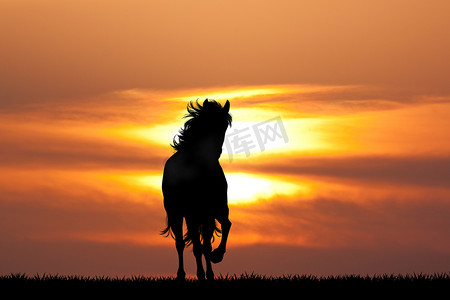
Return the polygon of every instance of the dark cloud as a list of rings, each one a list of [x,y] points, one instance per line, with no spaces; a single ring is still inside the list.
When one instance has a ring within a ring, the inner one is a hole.
[[[50,124],[57,121],[72,122],[82,122],[86,125],[91,124],[94,126],[98,124],[112,124],[117,125],[118,122],[130,124],[145,124],[154,123],[170,115],[174,110],[174,104],[166,100],[167,92],[152,90],[119,90],[101,94],[52,99],[54,98],[43,99],[35,102],[31,101],[27,102],[14,101],[0,106],[0,116],[4,119],[19,122],[25,122],[36,121],[45,124]]]
[[[319,157],[301,157],[297,158],[293,157],[285,158],[279,161],[273,160],[269,162],[262,162],[257,164],[235,163],[229,165],[229,169],[245,170],[262,173],[299,176],[306,177],[310,176],[315,177],[326,177],[341,181],[351,182],[380,183],[394,185],[398,184],[450,188],[450,157],[428,156],[379,156]]]
[[[249,218],[238,221],[237,228],[244,231],[249,230],[256,232],[284,236],[288,236],[292,233],[301,235],[306,240],[306,244],[326,246],[374,246],[378,243],[407,243],[411,245],[426,247],[443,248],[450,247],[447,241],[435,239],[435,235],[444,237],[450,227],[450,222],[446,216],[450,211],[450,205],[445,198],[438,195],[432,195],[424,199],[428,192],[423,192],[415,198],[396,195],[395,193],[389,193],[381,199],[374,195],[361,195],[360,199],[346,199],[345,195],[339,195],[334,198],[323,198],[319,196],[312,199],[304,200],[300,198],[294,202],[290,199],[277,198],[270,202],[256,207],[238,207],[234,209],[238,213],[245,213]],[[293,244],[296,236],[292,236]]]
[[[37,241],[46,240],[75,241],[97,240],[102,243],[102,237],[106,235],[110,242],[114,242],[115,235],[118,243],[126,241],[136,244],[146,244],[146,236],[151,240],[157,239],[159,230],[164,227],[165,217],[162,201],[162,197],[149,190],[145,192],[136,191],[132,193],[124,191],[106,183],[101,187],[95,186],[86,179],[84,183],[80,183],[80,178],[53,178],[41,172],[40,176],[35,174],[35,183],[22,183],[23,188],[19,190],[13,187],[2,187],[2,201],[0,201],[0,215],[1,223],[0,234],[4,239]],[[142,241],[132,241],[135,235],[142,236]],[[16,183],[24,179],[19,176],[14,177]],[[127,241],[128,234],[131,238]]]
[[[363,113],[375,111],[384,111],[428,104],[446,103],[450,102],[450,98],[449,94],[443,94],[423,93],[414,89],[406,89],[398,87],[359,85],[294,85],[290,86],[279,86],[279,93],[273,94],[263,94],[239,100],[238,106],[252,108],[256,107],[270,109],[276,108],[282,111],[284,116],[289,118],[316,117],[332,115],[342,115]]]
[[[66,169],[86,169],[111,169],[145,170],[147,171],[158,170],[162,170],[165,161],[171,153],[169,147],[165,151],[155,146],[143,145],[142,146],[132,143],[114,141],[114,139],[106,140],[102,140],[77,136],[63,133],[54,135],[38,134],[27,134],[24,136],[8,137],[2,136],[2,146],[0,149],[0,162],[3,167],[23,168]]]

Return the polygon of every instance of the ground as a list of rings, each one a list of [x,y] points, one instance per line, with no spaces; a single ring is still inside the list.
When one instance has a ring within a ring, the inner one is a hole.
[[[217,276],[215,281],[200,282],[191,277],[182,283],[172,277],[146,277],[142,276],[128,277],[96,277],[45,275],[39,275],[29,276],[25,274],[13,274],[0,277],[0,288],[4,295],[27,296],[63,297],[68,296],[81,296],[85,298],[103,298],[108,296],[134,298],[159,298],[163,295],[168,297],[175,296],[199,295],[195,298],[213,298],[236,297],[240,298],[275,295],[279,296],[288,295],[297,297],[320,296],[336,296],[341,295],[347,298],[369,298],[389,296],[424,296],[428,298],[433,295],[441,297],[448,293],[448,287],[450,283],[450,272],[441,274],[384,275],[366,276],[351,275],[320,277],[305,275],[290,275],[278,277],[250,274]]]

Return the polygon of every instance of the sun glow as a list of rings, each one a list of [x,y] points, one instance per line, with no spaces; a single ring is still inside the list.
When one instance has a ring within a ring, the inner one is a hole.
[[[226,176],[228,184],[228,202],[232,205],[246,205],[268,200],[277,196],[292,196],[298,194],[307,194],[311,193],[311,187],[305,185],[288,182],[276,177],[257,175],[246,173],[227,173]]]
[[[271,153],[312,152],[335,152],[342,149],[336,145],[330,145],[323,136],[323,127],[327,125],[331,121],[315,118],[290,119],[280,117],[283,123],[288,137],[288,141],[281,139],[274,139],[265,144],[264,150]],[[124,140],[150,145],[155,145],[167,147],[172,143],[172,139],[177,135],[179,130],[183,126],[183,121],[160,124],[151,126],[142,126],[130,125],[107,129],[105,133],[110,136]],[[281,116],[275,112],[268,116],[267,111],[255,109],[254,113],[251,117],[247,117],[244,122],[241,118],[234,118],[232,126],[227,129],[226,136],[230,136],[224,141],[222,158],[230,159],[227,147],[227,141],[232,146],[233,133],[237,132],[241,132],[240,137],[250,135],[249,138],[253,144],[250,150],[252,154],[260,154],[261,150],[255,137],[254,125],[264,122],[272,118]],[[248,158],[244,153],[233,153],[233,158]],[[240,108],[234,109],[239,113]]]
[[[262,97],[265,96],[276,95],[280,94],[301,93],[310,92],[318,90],[323,87],[312,86],[294,85],[276,85],[278,86],[243,87],[239,87],[224,89],[199,90],[183,91],[182,96],[174,97],[170,98],[170,100],[188,101],[195,99],[203,99],[207,98],[212,99],[226,99],[230,100],[235,99],[252,98],[258,96]]]
[[[319,141],[320,137],[320,133],[319,126],[324,123],[322,119],[315,117],[309,118],[304,115],[301,119],[296,116],[291,116],[293,111],[277,102],[276,106],[272,101],[259,101],[266,96],[274,97],[278,95],[298,94],[317,91],[326,87],[291,85],[284,86],[271,86],[234,88],[219,90],[215,89],[207,90],[191,90],[185,91],[179,96],[171,97],[165,99],[166,103],[170,103],[170,101],[184,101],[185,105],[188,101],[199,99],[202,101],[206,98],[213,99],[223,103],[226,99],[231,99],[231,114],[233,118],[233,122],[232,127],[228,129],[227,134],[236,129],[252,128],[253,125],[270,120],[276,117],[280,117],[287,130],[289,135],[293,137],[298,136],[302,136],[302,141],[297,143],[295,138],[292,138],[288,148],[302,149],[305,148],[324,148],[324,143]],[[156,119],[147,125],[126,124],[104,130],[104,134],[118,138],[142,143],[162,146],[166,146],[171,143],[173,138],[178,132],[186,120],[182,119],[186,112],[186,106],[180,106],[180,108],[172,111],[173,117],[166,116],[158,122]],[[244,99],[255,99],[255,103],[249,106],[250,102],[243,106],[241,100]]]
[[[280,178],[275,176],[257,175],[248,173],[230,172],[226,174],[228,186],[228,201],[230,205],[247,205],[270,200],[278,196],[286,198],[297,195],[306,196],[310,195],[313,191],[313,186],[305,182],[294,181],[288,178]],[[114,183],[128,190],[161,194],[162,173],[129,173],[127,174],[105,174],[100,177]]]

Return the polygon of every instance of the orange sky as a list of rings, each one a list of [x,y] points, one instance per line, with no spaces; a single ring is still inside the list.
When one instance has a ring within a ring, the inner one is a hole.
[[[236,129],[249,133],[254,146],[248,156],[224,149],[221,162],[229,183],[230,217],[233,223],[226,260],[215,267],[216,273],[257,272],[267,274],[310,273],[315,274],[437,272],[447,271],[450,264],[450,183],[450,89],[448,84],[450,40],[445,38],[450,29],[447,1],[287,1],[202,1],[169,3],[162,1],[52,1],[0,0],[0,143],[0,274],[15,272],[99,275],[173,275],[176,269],[176,254],[172,240],[157,235],[165,220],[160,187],[163,164],[172,152],[169,144],[182,123],[187,101],[208,98],[230,102],[234,125],[226,132],[231,135]],[[261,151],[252,126],[276,118],[281,121],[288,139],[278,137]],[[191,250],[186,251],[187,273],[195,273]]]

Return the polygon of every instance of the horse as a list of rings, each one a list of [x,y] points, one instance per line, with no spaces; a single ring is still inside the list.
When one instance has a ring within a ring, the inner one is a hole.
[[[226,131],[233,121],[229,111],[231,103],[227,100],[224,106],[214,100],[206,100],[202,103],[190,101],[187,107],[188,114],[183,117],[188,119],[173,140],[172,148],[176,151],[165,163],[162,184],[162,190],[167,218],[167,227],[160,233],[166,237],[170,234],[175,241],[179,264],[176,279],[184,280],[186,276],[183,263],[183,252],[186,247],[192,244],[197,266],[197,280],[214,280],[214,274],[211,263],[221,262],[226,251],[226,246],[231,224],[229,217],[229,212],[227,194],[228,185],[222,168],[219,162]],[[217,248],[212,252],[212,243],[215,235],[221,236],[221,241]],[[187,231],[183,236],[183,219],[185,220]],[[202,254],[206,262],[206,275],[202,263]]]

